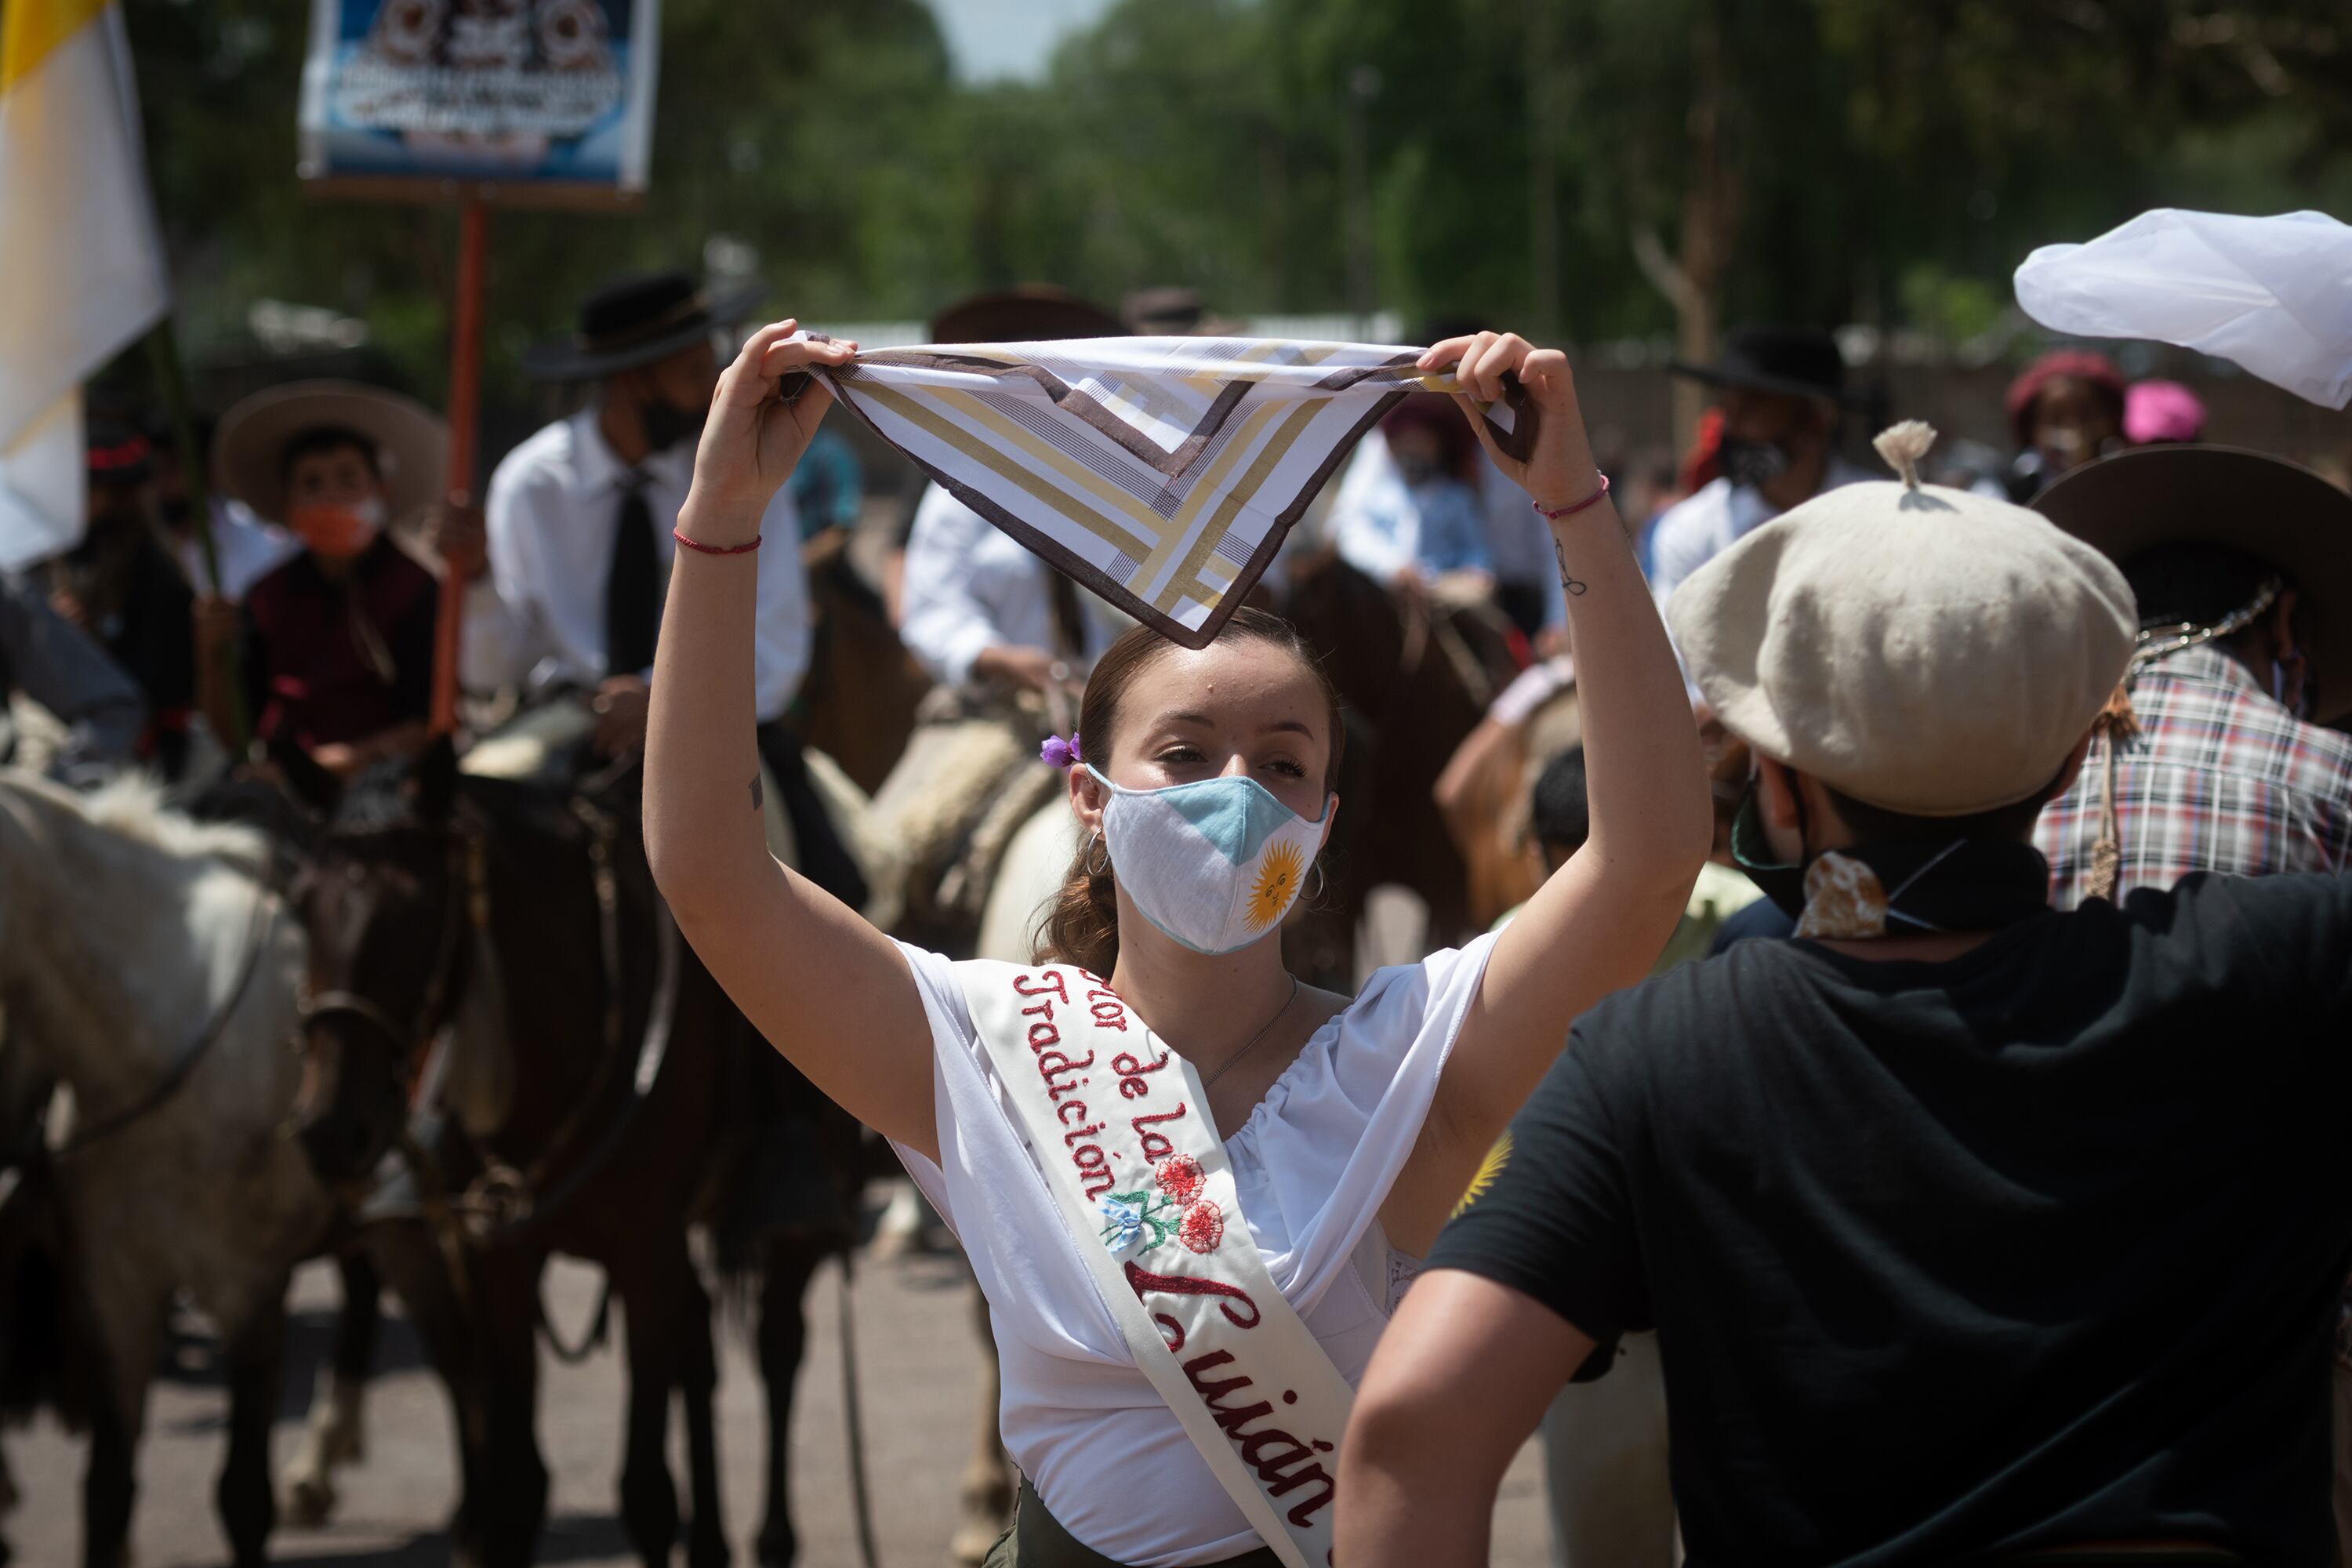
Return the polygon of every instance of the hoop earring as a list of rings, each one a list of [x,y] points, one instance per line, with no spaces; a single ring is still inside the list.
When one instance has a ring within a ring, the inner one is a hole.
[[[1303,894],[1304,900],[1310,903],[1319,900],[1328,889],[1328,880],[1324,871],[1323,863],[1318,858],[1310,868],[1315,880],[1315,887],[1312,892]]]
[[[1109,858],[1108,847],[1098,831],[1091,835],[1082,858],[1082,865],[1087,876],[1091,878],[1102,875],[1109,869]],[[1093,863],[1092,851],[1095,846],[1102,842],[1104,851],[1101,865],[1097,866]]]

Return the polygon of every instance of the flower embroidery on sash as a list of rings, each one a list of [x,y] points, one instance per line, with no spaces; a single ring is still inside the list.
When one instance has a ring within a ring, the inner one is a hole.
[[[1172,1237],[1195,1254],[1207,1254],[1221,1245],[1225,1223],[1220,1205],[1202,1194],[1206,1177],[1195,1157],[1181,1153],[1169,1156],[1155,1168],[1152,1184],[1160,1190],[1110,1194],[1100,1205],[1103,1240],[1113,1253],[1124,1252],[1140,1239],[1146,1253],[1162,1246]]]

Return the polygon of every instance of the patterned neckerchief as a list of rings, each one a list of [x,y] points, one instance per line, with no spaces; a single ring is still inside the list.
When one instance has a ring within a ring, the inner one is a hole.
[[[2246,875],[2352,869],[2352,737],[2299,721],[2264,691],[2244,668],[2218,648],[2199,646],[2158,658],[2134,676],[2130,695],[2140,734],[2120,745],[2116,786],[2121,861],[2117,897],[2137,888],[2168,889],[2189,872],[2204,870]],[[2101,827],[2101,798],[2111,746],[2095,741],[2080,779],[2039,819],[2034,842],[2052,864],[2051,902],[2062,910],[2081,903]]]

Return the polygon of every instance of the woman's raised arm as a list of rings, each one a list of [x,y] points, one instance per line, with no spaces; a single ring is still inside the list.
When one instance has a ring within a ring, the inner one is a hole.
[[[1551,527],[1567,598],[1587,770],[1591,826],[1589,840],[1533,897],[1497,941],[1442,1079],[1424,1135],[1382,1214],[1392,1238],[1411,1249],[1433,1237],[1488,1147],[1563,1047],[1570,1022],[1607,994],[1644,978],[1673,932],[1712,842],[1711,809],[1697,730],[1671,645],[1614,508],[1603,495],[1565,355],[1509,335],[1485,333],[1433,345],[1420,362],[1425,371],[1454,366],[1474,426],[1499,466],[1554,518]],[[1500,453],[1468,398],[1499,398],[1506,372],[1515,374],[1532,398],[1538,417],[1535,448],[1523,463]]]
[[[810,367],[845,363],[855,345],[796,340],[790,320],[761,329],[721,375],[698,447],[691,491],[679,515],[678,531],[706,549],[677,549],[655,663],[646,757],[645,842],[657,884],[694,950],[756,1027],[824,1092],[885,1135],[936,1157],[930,1031],[906,959],[861,916],[768,855],[762,826],[755,729],[753,646],[757,574],[751,553],[712,554],[758,540],[766,506],[789,476],[832,401],[829,389],[811,376],[790,404],[778,397],[780,379]]]

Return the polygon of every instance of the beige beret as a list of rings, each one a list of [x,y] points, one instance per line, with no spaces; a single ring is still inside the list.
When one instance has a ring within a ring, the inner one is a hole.
[[[1726,726],[1760,752],[1874,807],[1922,816],[1961,816],[2018,803],[2048,785],[2116,689],[2134,649],[2138,618],[2131,589],[2108,558],[2026,510],[1998,500],[1916,482],[1916,468],[1934,433],[1916,422],[1886,432],[1878,444],[1906,481],[1850,484],[1820,495],[1743,537],[1688,577],[1667,605],[1668,626],[1698,687]]]

